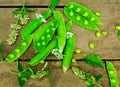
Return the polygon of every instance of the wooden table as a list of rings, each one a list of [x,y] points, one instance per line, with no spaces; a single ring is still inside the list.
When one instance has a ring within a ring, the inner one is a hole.
[[[66,3],[71,1],[75,1],[83,4],[95,12],[100,12],[101,14],[100,19],[102,20],[103,24],[102,26],[99,26],[100,30],[105,30],[109,31],[107,36],[102,36],[98,39],[95,35],[95,33],[93,30],[92,32],[77,26],[78,25],[73,24],[72,31],[76,36],[77,38],[75,46],[75,50],[76,48],[80,48],[82,49],[82,53],[80,54],[76,54],[74,53],[73,57],[77,59],[77,63],[72,63],[71,66],[76,66],[80,68],[81,70],[88,71],[93,75],[104,74],[104,78],[99,82],[104,86],[102,87],[110,87],[109,85],[109,81],[107,76],[106,67],[103,69],[98,67],[94,67],[87,64],[83,61],[81,61],[81,58],[90,53],[95,53],[101,56],[101,57],[105,64],[106,61],[110,61],[115,65],[117,72],[119,80],[120,78],[120,42],[117,37],[117,30],[115,30],[115,25],[116,25],[120,24],[120,0],[60,0],[60,1],[56,9],[62,12],[63,12],[63,8]],[[11,23],[15,21],[15,18],[12,13],[13,10],[21,6],[23,2],[22,0],[0,0],[0,42],[4,41],[5,47],[3,51],[5,57],[21,42],[21,38],[22,37],[18,36],[17,42],[11,46],[7,45],[6,41],[10,32],[11,32],[10,25]],[[86,87],[86,86],[82,80],[75,76],[71,70],[69,69],[66,74],[63,74],[62,70],[61,69],[61,61],[57,61],[53,56],[48,56],[50,57],[45,60],[48,61],[49,68],[53,76],[53,87]],[[11,70],[16,70],[17,72],[17,64],[16,62],[12,63],[4,62],[0,62],[0,86],[3,87],[19,87],[17,79],[17,76],[13,75],[8,72]],[[37,13],[41,13],[47,10],[47,9],[50,4],[51,0],[27,0],[27,6],[35,9]],[[36,80],[30,79],[25,83],[25,87],[49,87],[49,82],[48,78],[47,78],[40,80]],[[28,60],[34,56],[35,54],[34,55],[33,45],[32,45],[25,54],[20,57],[21,62],[25,65],[26,65]],[[88,44],[88,43],[92,41],[96,44],[94,49],[89,49]],[[30,18],[29,22],[33,19],[35,18],[34,13],[30,13]],[[38,65],[37,67],[39,68],[42,66]],[[19,33],[23,32],[22,31],[21,29]],[[48,19],[51,20],[51,19],[52,18]]]

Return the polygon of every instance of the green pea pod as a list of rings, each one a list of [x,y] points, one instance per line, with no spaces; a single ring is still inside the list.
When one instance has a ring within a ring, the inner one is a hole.
[[[57,39],[52,40],[49,44],[48,44],[44,50],[45,51],[43,51],[32,58],[28,63],[32,66],[34,66],[40,63],[40,61],[44,60],[51,52],[54,47],[55,47],[57,43]]]
[[[42,26],[45,28],[40,29],[41,32],[35,32],[40,34],[35,34],[35,37],[38,38],[40,38],[35,42],[34,47],[38,52],[42,52],[46,46],[52,38],[52,37],[56,30],[58,25],[58,22],[55,20],[51,22],[47,25],[46,25]],[[45,27],[43,26],[47,26]],[[37,35],[38,37],[36,37]],[[43,31],[44,32],[42,32],[42,31]],[[40,36],[38,36],[38,35],[39,35]],[[33,35],[33,37],[34,37],[34,36]]]
[[[36,28],[40,26],[43,22],[43,20],[42,19],[44,18],[45,19],[47,20],[52,14],[51,10],[47,10],[49,11],[42,13],[42,14],[43,18],[41,18],[37,18],[31,21],[23,30],[21,35],[23,40],[26,38],[35,31]]]
[[[65,49],[64,54],[63,60],[62,63],[62,67],[64,74],[66,72],[69,67],[72,57],[74,49],[75,41],[76,38],[73,34],[71,38],[70,36],[67,40]]]
[[[120,30],[118,30],[118,38],[120,41]]]
[[[61,12],[57,11],[54,11],[54,18],[58,20],[59,21],[58,25],[59,25],[57,30],[58,34],[58,47],[60,51],[60,53],[62,53],[66,42],[66,28],[64,20],[64,18]]]
[[[16,60],[27,50],[30,45],[32,41],[32,37],[30,36],[28,37],[19,44],[7,57],[6,60],[9,62],[15,61]]]
[[[94,22],[89,21],[82,16],[80,16],[80,15],[69,8],[65,7],[64,9],[64,13],[67,17],[69,19],[78,25],[86,29],[91,30],[99,30],[96,24],[92,23]]]
[[[96,24],[101,25],[102,23],[97,15],[88,8],[81,4],[74,2],[68,2],[70,3],[66,4],[66,7],[71,9],[72,10],[85,18],[90,21]]]
[[[52,0],[52,2],[51,6],[50,6],[52,10],[54,10],[59,1],[60,0]]]
[[[119,87],[119,83],[117,73],[115,68],[113,64],[112,63],[112,62],[107,61],[106,64],[108,74],[110,82],[110,87]]]
[[[66,32],[70,32],[70,31],[72,28],[72,21],[68,21],[66,24]]]

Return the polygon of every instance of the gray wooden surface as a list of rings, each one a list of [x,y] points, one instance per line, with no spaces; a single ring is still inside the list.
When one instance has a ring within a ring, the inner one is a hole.
[[[60,0],[60,1],[56,9],[57,10],[61,10],[59,11],[63,12],[63,8],[62,8],[67,2],[71,1],[75,1],[83,4],[95,12],[100,12],[101,14],[100,18],[104,25],[100,26],[99,27],[101,31],[103,30],[107,30],[109,35],[105,36],[100,36],[102,37],[98,38],[95,36],[95,32],[93,30],[92,32],[82,28],[74,24],[73,23],[72,31],[76,36],[77,38],[75,46],[75,50],[76,48],[80,48],[82,49],[82,53],[80,54],[76,54],[74,53],[73,57],[79,60],[80,59],[85,56],[85,55],[93,52],[100,55],[101,56],[103,61],[111,60],[115,66],[116,67],[119,78],[120,80],[120,74],[119,76],[120,70],[120,42],[117,37],[117,32],[115,29],[115,25],[116,25],[120,24],[120,0]],[[3,53],[5,57],[21,42],[21,36],[19,36],[17,42],[11,46],[10,46],[5,43],[7,43],[6,41],[10,32],[11,32],[10,25],[11,23],[15,21],[15,17],[13,16],[12,12],[17,6],[21,6],[23,1],[21,0],[0,0],[0,42],[4,41],[5,45],[5,48],[2,53]],[[48,60],[52,60],[49,62],[49,66],[51,73],[52,71],[53,79],[53,87],[86,87],[81,79],[77,78],[72,72],[69,68],[68,72],[65,74],[63,74],[61,68],[61,63],[58,61],[51,61],[55,59],[53,56],[49,56]],[[18,87],[17,77],[9,73],[9,70],[17,70],[17,67],[16,62],[12,63],[4,62],[0,62],[0,81],[1,87]],[[104,87],[110,87],[106,71],[106,69],[103,69],[95,67],[88,65],[82,61],[78,61],[76,64],[72,64],[72,65],[77,66],[81,69],[87,71],[91,71],[91,75],[96,75],[100,73],[104,74],[104,78],[100,82],[103,86]],[[52,0],[27,0],[27,5],[36,10],[37,13],[41,13],[47,10],[47,6],[49,6],[51,1]],[[25,87],[49,87],[49,81],[47,78],[40,80],[35,80],[29,79],[25,85]],[[21,60],[27,60],[31,58],[35,55],[33,48],[33,44],[31,46],[25,54],[20,57]],[[88,44],[88,43],[92,41],[96,44],[94,49],[89,49]],[[33,19],[35,18],[34,13],[31,13],[29,22]],[[27,62],[23,62],[23,64],[26,63]],[[22,30],[20,30],[21,34]],[[67,20],[66,16],[65,19]],[[51,19],[52,18],[48,19],[51,20]]]

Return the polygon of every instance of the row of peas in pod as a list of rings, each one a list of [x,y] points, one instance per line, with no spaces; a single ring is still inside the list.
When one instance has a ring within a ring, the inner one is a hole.
[[[50,9],[46,12],[45,12],[40,15],[37,14],[37,18],[31,21],[24,29],[21,35],[23,40],[11,53],[7,56],[6,60],[10,62],[13,61],[17,60],[28,48],[32,42],[33,40],[34,44],[34,49],[38,51],[38,53],[27,63],[30,64],[32,66],[34,66],[44,61],[47,56],[51,53],[55,55],[58,59],[63,59],[62,63],[62,67],[64,74],[69,67],[71,62],[71,61],[74,49],[75,41],[76,38],[74,34],[70,32],[70,30],[72,27],[72,22],[73,22],[78,25],[89,30],[98,30],[98,25],[102,24],[98,16],[86,7],[82,5],[75,2],[70,2],[64,6],[64,14],[71,20],[67,23],[66,24],[63,15],[60,11],[54,11],[56,4],[57,6],[58,0],[52,0],[52,3]],[[46,24],[46,19],[48,19],[48,18],[53,15],[53,20],[47,23]],[[44,21],[45,23],[40,29],[36,30]],[[57,34],[54,33],[57,32]]]

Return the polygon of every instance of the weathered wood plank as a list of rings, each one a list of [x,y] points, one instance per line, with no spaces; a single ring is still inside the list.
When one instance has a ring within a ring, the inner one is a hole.
[[[120,4],[120,0],[89,0],[91,1],[86,0],[82,1],[84,0],[60,0],[58,6],[63,6],[67,3],[71,1],[73,1],[81,3],[87,5],[97,5],[106,4],[104,5],[108,4],[111,5]],[[27,5],[32,6],[49,6],[51,2],[51,0],[27,0]],[[24,0],[0,0],[0,6],[21,6]]]
[[[52,74],[53,80],[53,87],[75,87],[73,86],[78,87],[86,87],[86,86],[83,81],[84,80],[82,80],[76,76],[74,74],[70,69],[65,73],[67,74],[63,74],[62,70],[61,69],[61,62],[50,62],[49,61],[48,66]],[[17,64],[15,61],[14,63],[0,62],[0,83],[2,87],[19,87],[18,85],[17,76],[15,76],[9,73],[10,70],[14,70],[17,71]],[[82,70],[87,71],[85,72],[90,71],[91,75],[94,75],[95,76],[99,74],[103,74],[104,76],[104,77],[100,82],[101,85],[103,85],[103,87],[109,87],[109,82],[107,76],[106,70],[101,68],[95,67],[88,65],[84,62],[78,62],[71,65],[72,66],[76,66]],[[25,83],[25,87],[49,87],[49,80],[46,78],[41,80],[36,80],[30,79]],[[120,67],[120,64],[117,64],[119,65],[115,65],[118,67]],[[40,65],[38,65],[39,70],[40,69]],[[23,64],[26,64],[24,61]],[[118,70],[119,72],[119,69]]]
[[[112,6],[106,5],[108,6],[102,6],[97,9],[101,12],[101,17],[100,17],[104,25],[100,26],[100,30],[104,30],[104,29],[108,31],[108,35],[105,37],[103,36],[99,38],[95,37],[95,33],[94,31],[92,32],[82,28],[74,24],[73,23],[72,31],[76,36],[77,40],[76,38],[75,50],[76,48],[80,48],[82,49],[82,53],[80,54],[74,54],[74,57],[78,59],[79,59],[87,54],[94,52],[95,53],[99,54],[102,58],[103,59],[119,59],[120,57],[120,43],[117,37],[117,31],[115,29],[115,25],[119,24],[120,22],[120,20],[118,20],[120,17],[118,14],[120,14],[119,7],[119,6],[114,7]],[[0,23],[0,42],[4,41],[5,43],[5,49],[3,50],[4,56],[6,56],[21,42],[21,38],[19,35],[18,40],[14,45],[10,46],[6,44],[6,41],[10,32],[11,32],[10,25],[11,23],[15,21],[15,19],[12,14],[12,11],[16,8],[3,8],[1,9],[0,10],[0,21],[1,19],[2,23]],[[23,59],[23,58],[27,59],[32,57],[33,55],[34,57],[34,51],[32,47],[34,46],[32,46],[29,50],[29,51],[24,54],[21,58]],[[95,43],[95,48],[93,49],[89,49],[88,44],[88,43],[92,41]],[[47,10],[47,8],[36,8],[37,12],[36,10],[37,13],[42,13],[42,12]],[[35,18],[34,13],[30,14],[30,21]],[[61,8],[55,10],[59,10],[63,12],[63,10],[62,8],[60,9]],[[97,8],[97,6],[92,6],[95,8]],[[20,30],[20,34],[21,32],[23,30]],[[102,8],[103,7],[105,8]],[[32,55],[29,55],[30,54]]]

